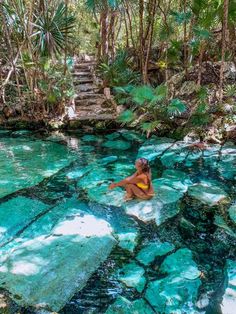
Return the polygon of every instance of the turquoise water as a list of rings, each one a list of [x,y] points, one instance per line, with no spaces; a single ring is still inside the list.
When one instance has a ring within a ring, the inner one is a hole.
[[[181,313],[232,314],[227,309],[230,299],[236,307],[235,299],[227,294],[226,260],[236,261],[236,236],[235,181],[236,146],[232,143],[227,143],[223,146],[209,145],[205,151],[190,148],[190,143],[179,142],[166,138],[153,137],[148,140],[136,133],[123,130],[107,135],[78,134],[18,132],[0,131],[0,233],[1,241],[0,276],[0,287],[11,294],[12,304],[9,308],[9,312],[36,313],[35,306],[60,313]],[[110,191],[106,187],[113,181],[120,180],[134,172],[134,163],[137,156],[150,159],[156,195],[150,202],[123,202],[124,191],[120,188]]]

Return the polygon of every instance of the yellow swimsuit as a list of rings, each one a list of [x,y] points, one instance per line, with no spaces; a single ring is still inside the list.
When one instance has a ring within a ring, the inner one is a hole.
[[[147,185],[143,183],[137,183],[136,185],[140,188],[144,190],[148,190],[149,189],[149,185]]]

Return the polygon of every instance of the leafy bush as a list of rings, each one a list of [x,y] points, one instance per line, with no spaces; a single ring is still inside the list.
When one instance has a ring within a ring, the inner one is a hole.
[[[128,56],[128,53],[124,50],[119,50],[116,55],[115,59],[114,60],[110,60],[106,59],[102,60],[97,69],[97,72],[99,76],[103,79],[105,87],[106,86],[113,87],[120,86],[124,86],[130,84],[134,84],[138,82],[140,78],[140,75],[132,69],[132,58]]]
[[[179,116],[188,109],[186,106],[181,100],[177,99],[173,99],[168,103],[167,96],[167,87],[164,85],[160,85],[155,88],[147,85],[135,86],[130,85],[125,87],[119,87],[115,89],[118,102],[123,103],[130,103],[130,109],[123,111],[119,117],[119,121],[124,124],[126,124],[137,127],[148,134],[155,131],[160,127],[161,123],[168,125],[173,123],[173,117]]]

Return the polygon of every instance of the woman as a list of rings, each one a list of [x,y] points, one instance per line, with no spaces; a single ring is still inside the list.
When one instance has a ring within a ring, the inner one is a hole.
[[[135,166],[137,170],[132,176],[128,177],[121,181],[116,183],[112,183],[109,187],[109,189],[112,189],[118,187],[124,187],[126,190],[125,200],[127,201],[136,198],[147,200],[154,196],[154,191],[151,180],[151,171],[148,160],[144,158],[141,158],[136,161]]]

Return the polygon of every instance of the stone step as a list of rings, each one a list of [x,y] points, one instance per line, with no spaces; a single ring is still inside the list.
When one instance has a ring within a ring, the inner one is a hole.
[[[98,104],[94,104],[87,106],[88,105],[77,107],[76,108],[76,113],[78,114],[82,112],[89,112],[89,114],[93,114],[91,115],[102,113],[109,113],[109,114],[114,112],[114,108],[111,108],[106,106],[102,106]]]
[[[76,95],[75,100],[75,101],[80,100],[82,100],[86,99],[85,100],[93,98],[99,99],[100,98],[104,98],[104,94],[101,94],[95,93],[91,91],[92,92],[81,92]]]
[[[81,63],[78,63],[74,65],[75,70],[76,69],[87,68],[87,69],[94,68],[96,66],[96,62],[85,62]]]
[[[87,83],[92,83],[94,82],[93,78],[90,78],[87,77],[83,78],[77,78],[73,80],[74,85],[86,84]]]
[[[99,90],[96,85],[92,84],[80,84],[74,87],[78,87],[76,89],[76,91],[85,92],[92,91],[90,92],[94,91],[92,92],[97,93],[99,92]]]
[[[75,99],[75,103],[76,107],[85,106],[97,105],[101,106],[106,100],[105,96],[97,98],[93,97],[95,98],[92,98],[79,100]]]
[[[88,115],[87,112],[84,114],[82,113],[78,114],[75,120],[80,121],[88,121],[92,120],[99,121],[114,120],[116,119],[116,115],[114,114],[103,113],[99,114],[94,114]]]
[[[93,75],[89,70],[87,71],[83,71],[73,72],[73,77],[93,77]]]

